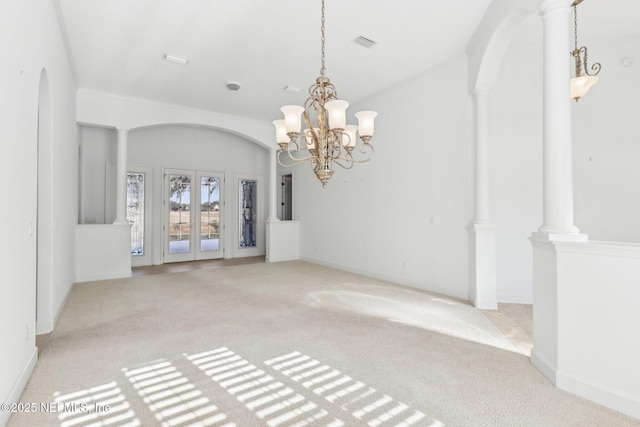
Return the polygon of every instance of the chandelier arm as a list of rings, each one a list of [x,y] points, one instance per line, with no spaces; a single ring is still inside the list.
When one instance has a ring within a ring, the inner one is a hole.
[[[348,159],[343,157],[342,156],[339,160],[337,159],[333,162],[342,168],[347,170],[352,168],[356,162],[352,159]],[[343,160],[347,162],[347,164],[344,164],[340,161]]]
[[[346,154],[346,156],[342,155],[339,156],[334,159],[334,162],[346,169],[350,169],[354,164],[359,163],[365,163],[373,159],[374,155],[375,155],[375,151],[373,146],[369,144],[365,144],[359,151],[360,153],[365,154],[370,150],[369,156],[365,158],[359,159],[355,158],[349,153]],[[346,161],[350,164],[347,168],[339,161]],[[369,150],[365,150],[366,146]]]
[[[590,74],[588,64],[588,53],[587,48],[588,47],[584,46],[579,49],[579,52],[583,54],[583,57],[584,71],[586,75],[593,76],[597,75],[600,71],[601,67],[600,63],[596,63],[592,65],[591,70],[595,72]]]
[[[300,142],[298,141],[305,136],[298,135],[296,138],[295,134],[290,134],[290,140],[287,146],[286,151],[282,150],[278,152],[278,160],[281,165],[286,166],[280,160],[281,153],[286,153],[287,158],[291,159],[293,163],[289,166],[294,166],[303,162],[311,160],[315,162],[319,161],[317,154],[312,151],[316,150],[309,150],[311,155],[304,157],[300,158],[295,156],[291,150],[292,145],[296,147],[294,151],[302,151]]]
[[[362,159],[356,159],[350,156],[349,157],[341,156],[335,159],[334,160],[335,163],[340,164],[340,161],[346,161],[352,164],[361,163],[365,163],[369,161],[373,158],[372,154],[370,157]],[[347,167],[351,169],[351,166]],[[343,167],[345,166],[340,165]]]
[[[361,154],[367,154],[367,151],[370,151],[370,154],[366,161],[367,161],[371,160],[374,156],[375,154],[375,148],[370,143],[366,142],[365,142],[361,148],[360,151]],[[365,148],[368,148],[368,150],[365,150]]]
[[[306,157],[300,158],[294,157],[296,156],[291,155],[290,151],[279,151],[277,155],[277,159],[279,164],[284,167],[291,167],[305,162],[310,160],[317,161],[317,157],[313,155],[310,155]],[[282,154],[286,154],[285,159],[291,160],[291,163],[285,163],[282,159],[281,161]]]
[[[364,143],[358,151],[362,154],[366,156],[364,158],[358,159],[352,157],[352,162],[357,163],[365,163],[373,159],[375,154],[375,151],[374,146],[368,143]]]

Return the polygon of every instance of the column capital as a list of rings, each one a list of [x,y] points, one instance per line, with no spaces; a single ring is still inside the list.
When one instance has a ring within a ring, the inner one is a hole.
[[[544,17],[546,15],[559,9],[567,9],[571,8],[572,0],[544,0],[539,10],[539,14]]]

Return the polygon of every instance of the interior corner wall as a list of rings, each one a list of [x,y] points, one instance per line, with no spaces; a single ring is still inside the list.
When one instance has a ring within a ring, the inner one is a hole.
[[[51,102],[51,115],[52,203],[52,248],[51,294],[52,298],[51,316],[55,318],[74,281],[74,231],[78,213],[78,134],[75,119],[75,85],[53,4],[50,0],[5,0],[0,3],[0,45],[4,58],[3,65],[0,69],[0,83],[3,95],[0,99],[0,123],[4,150],[0,158],[0,167],[9,185],[18,185],[5,196],[8,203],[0,212],[0,222],[3,226],[3,241],[11,243],[0,245],[0,266],[3,276],[1,287],[3,296],[0,300],[0,402],[17,402],[36,360],[35,340],[37,247],[37,162],[39,83],[42,70],[46,70]],[[0,412],[0,426],[6,423],[9,413]]]
[[[300,221],[301,257],[308,260],[426,290],[464,299],[468,297],[468,255],[466,226],[471,222],[470,161],[470,117],[466,58],[461,57],[350,108],[347,116],[361,110],[378,111],[372,143],[377,151],[373,160],[346,170],[336,167],[334,176],[324,190],[307,163],[295,168],[294,193],[294,218]]]

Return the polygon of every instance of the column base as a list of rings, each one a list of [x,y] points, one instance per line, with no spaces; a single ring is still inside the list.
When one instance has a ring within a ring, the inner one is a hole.
[[[476,308],[488,310],[498,310],[497,297],[496,260],[495,241],[495,225],[486,223],[473,223],[468,226],[469,236],[469,268],[470,272],[469,283],[469,300]]]
[[[533,240],[543,241],[548,242],[556,241],[575,242],[588,242],[588,235],[577,232],[578,233],[564,233],[552,232],[538,231],[532,233],[531,238]]]

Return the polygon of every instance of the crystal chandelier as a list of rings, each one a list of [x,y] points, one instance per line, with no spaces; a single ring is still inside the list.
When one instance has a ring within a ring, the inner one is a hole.
[[[359,125],[346,125],[346,113],[349,103],[337,98],[336,88],[325,75],[325,9],[324,0],[322,0],[321,13],[321,64],[320,75],[309,89],[310,96],[305,102],[304,106],[288,105],[281,108],[285,118],[273,122],[276,129],[276,140],[280,148],[277,154],[278,163],[283,166],[291,167],[309,160],[317,177],[325,188],[334,172],[332,166],[336,164],[348,170],[355,164],[370,161],[375,152],[370,142],[374,129],[374,120],[378,113],[371,111],[363,111],[355,114]],[[306,127],[301,133],[301,115],[304,119]],[[359,134],[362,144],[358,144],[356,133]],[[312,119],[316,119],[316,125],[312,126]]]
[[[591,68],[592,73],[589,72],[587,60],[588,59],[587,50],[585,46],[578,48],[577,35],[577,6],[584,0],[575,0],[571,5],[574,9],[574,49],[571,53],[575,61],[575,77],[571,79],[570,88],[571,86],[571,97],[577,102],[579,98],[587,94],[589,90],[598,80],[597,74],[600,72],[601,66],[599,63],[595,63]]]

